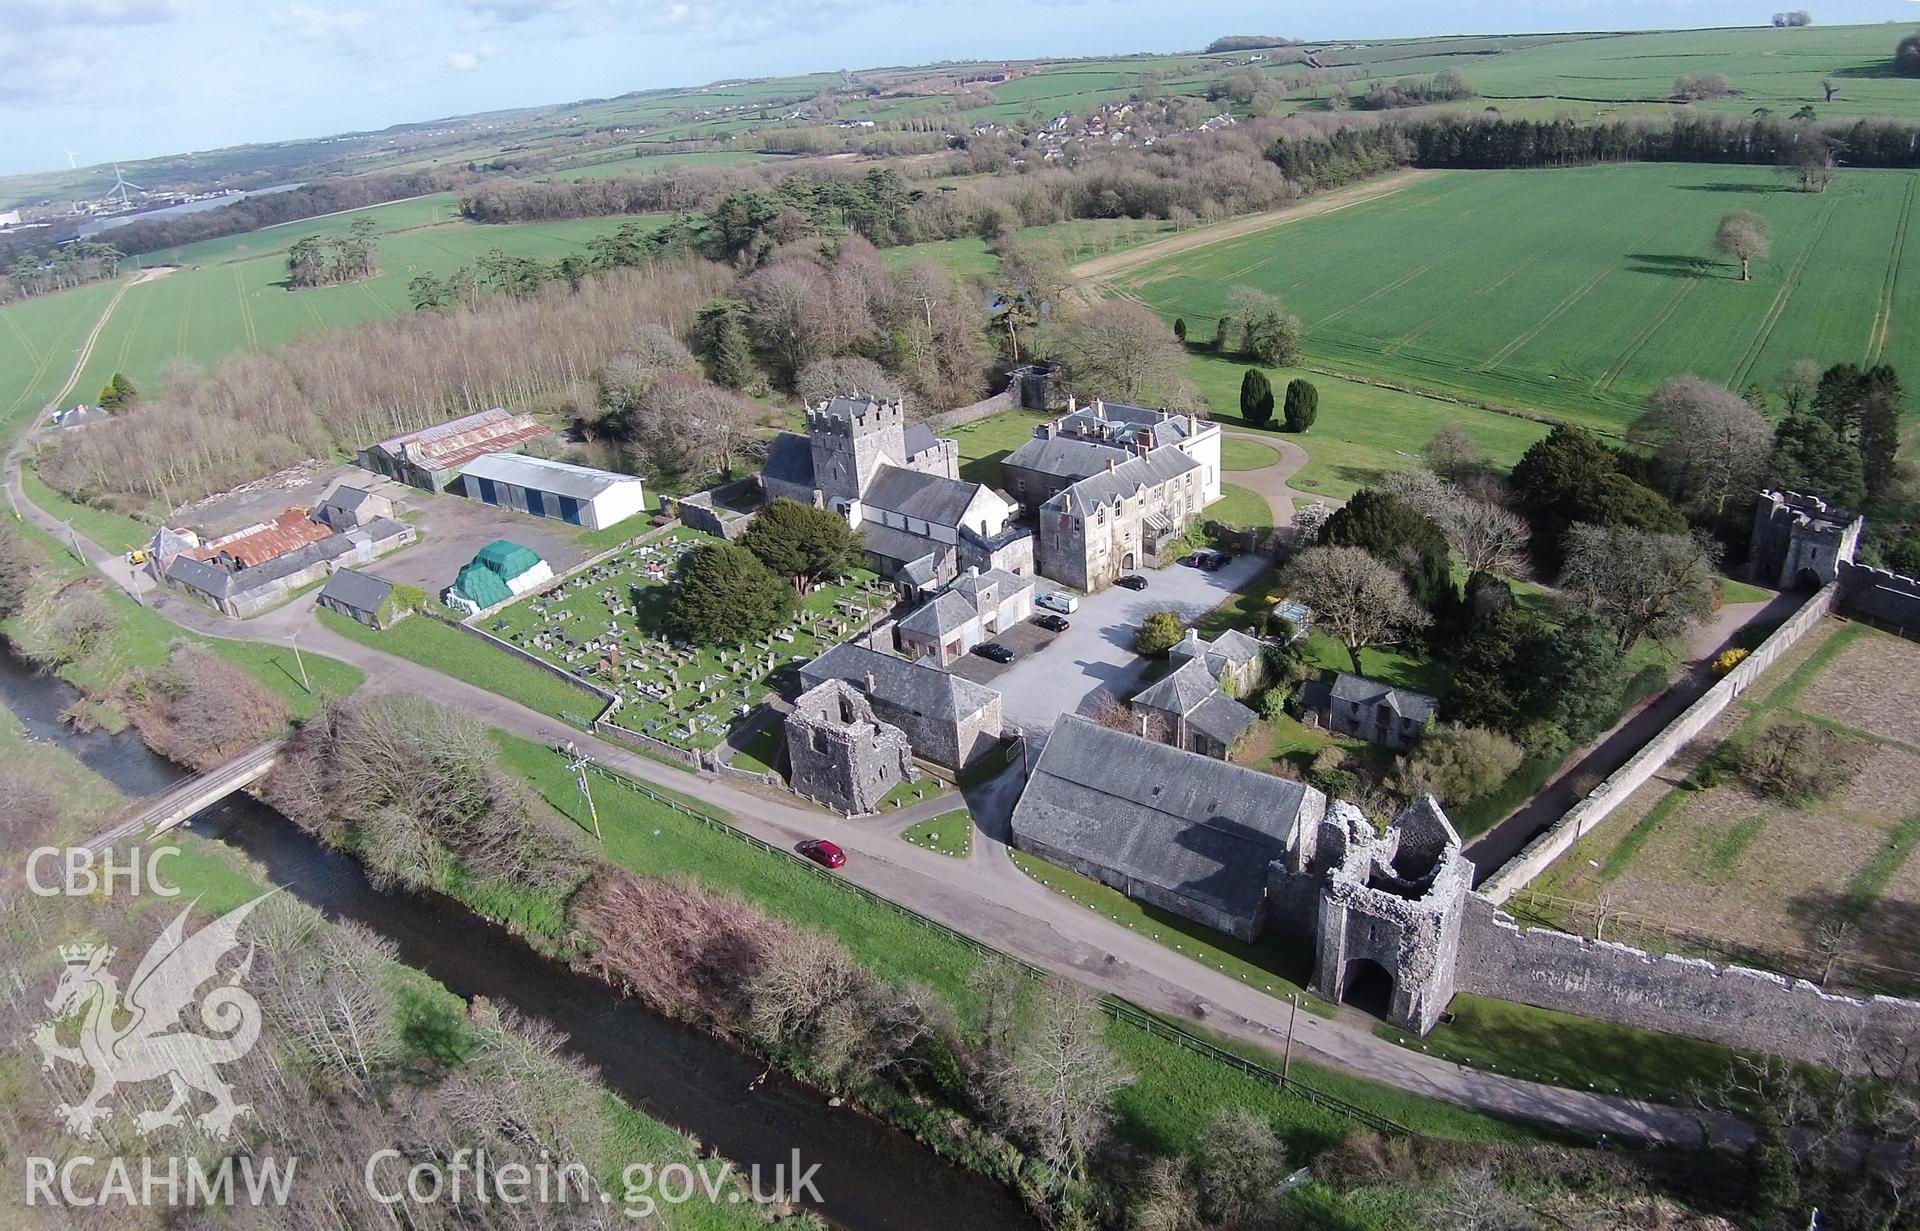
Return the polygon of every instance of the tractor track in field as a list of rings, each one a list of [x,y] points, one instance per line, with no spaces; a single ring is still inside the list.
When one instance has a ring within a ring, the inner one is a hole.
[[[1908,178],[1879,306],[1869,338],[1867,356],[1868,363],[1878,363],[1883,359],[1891,328],[1900,268],[1903,260],[1916,192],[1920,180]]]
[[[0,313],[6,321],[11,331],[23,347],[30,361],[44,369],[45,359],[19,324],[15,316],[10,313]]]
[[[252,350],[258,349],[258,337],[254,319],[238,266],[233,271],[237,303],[241,314],[247,349]]]
[[[1432,315],[1383,349],[1383,354],[1398,354],[1428,329],[1441,321],[1457,317],[1477,302],[1496,291],[1538,261],[1538,253],[1513,266],[1500,278],[1476,291],[1460,302]]]
[[[1727,382],[1728,387],[1736,389],[1743,387],[1787,307],[1827,230],[1836,211],[1839,197],[1830,200],[1815,226],[1813,234],[1795,261],[1770,305],[1759,328]]]
[[[1328,315],[1314,322],[1309,328],[1321,329],[1339,319],[1348,313],[1386,295],[1391,294],[1430,271],[1446,258],[1442,255],[1395,280],[1382,285],[1365,295],[1352,301]]]
[[[1520,349],[1543,334],[1551,325],[1583,299],[1613,272],[1610,266],[1602,269],[1539,319],[1533,327],[1519,334],[1477,367],[1478,372],[1491,372]]]
[[[1674,293],[1643,329],[1630,342],[1627,348],[1601,375],[1590,387],[1597,392],[1607,392],[1638,356],[1675,316],[1700,284],[1701,278],[1697,273]]]

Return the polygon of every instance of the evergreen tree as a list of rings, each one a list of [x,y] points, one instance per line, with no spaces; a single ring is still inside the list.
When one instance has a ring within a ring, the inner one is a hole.
[[[116,372],[102,388],[97,398],[97,405],[111,413],[117,413],[130,407],[138,398],[138,392],[133,384],[124,374]]]
[[[757,382],[759,374],[745,323],[746,306],[734,300],[721,299],[708,304],[700,310],[695,327],[696,352],[714,382],[733,389],[745,389]]]
[[[1788,415],[1776,428],[1770,469],[1773,484],[1785,490],[1814,495],[1848,507],[1858,507],[1866,492],[1861,453],[1820,416],[1802,412]]]
[[[1888,364],[1864,369],[1851,363],[1836,365],[1823,374],[1813,400],[1814,412],[1859,451],[1866,494],[1869,498],[1881,496],[1894,482],[1898,444],[1898,422],[1903,396],[1897,372]]]
[[[1319,397],[1317,387],[1305,379],[1295,378],[1289,382],[1285,393],[1284,420],[1287,432],[1307,433],[1316,420]]]
[[[802,595],[815,582],[844,576],[859,564],[864,553],[861,538],[838,513],[779,497],[757,513],[738,541],[770,570],[792,580],[796,595]]]
[[[1183,345],[1187,342],[1188,327],[1184,317],[1176,317],[1173,326],[1173,330],[1176,337]]]
[[[1264,373],[1256,368],[1247,368],[1244,374],[1240,390],[1240,408],[1243,419],[1252,426],[1265,426],[1272,421],[1275,403],[1274,395],[1270,382]]]
[[[720,543],[697,546],[682,562],[670,611],[670,623],[676,636],[698,645],[721,645],[751,641],[768,635],[790,615],[795,603],[792,588],[750,552],[737,544]]]

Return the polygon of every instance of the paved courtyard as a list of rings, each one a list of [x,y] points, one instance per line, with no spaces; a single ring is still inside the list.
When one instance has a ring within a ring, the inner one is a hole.
[[[1005,668],[970,655],[957,672],[998,689],[1003,694],[1003,712],[1008,727],[1036,733],[1050,730],[1061,713],[1077,712],[1095,693],[1105,690],[1125,698],[1137,689],[1148,664],[1131,650],[1135,628],[1151,612],[1171,608],[1190,621],[1229,600],[1238,588],[1268,566],[1264,556],[1240,556],[1218,572],[1209,573],[1179,565],[1148,573],[1149,589],[1138,593],[1117,587],[1080,599],[1079,611],[1068,617],[1073,626],[1037,653],[1027,653]]]
[[[342,476],[350,484],[366,487],[394,501],[396,516],[418,513],[412,520],[421,533],[421,541],[370,566],[366,571],[396,582],[417,586],[432,596],[438,596],[481,548],[501,537],[532,549],[547,561],[556,575],[581,563],[589,554],[578,545],[579,528],[553,519],[538,518],[447,493],[431,494],[355,467],[347,469]]]

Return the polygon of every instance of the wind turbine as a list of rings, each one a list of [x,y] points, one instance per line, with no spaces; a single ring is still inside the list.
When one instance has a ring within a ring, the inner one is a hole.
[[[114,167],[116,179],[114,184],[102,200],[106,202],[116,201],[124,207],[130,207],[131,201],[127,189],[145,191],[141,186],[126,181],[121,172],[119,165],[115,162]]]
[[[70,169],[77,169],[76,153],[72,151],[67,151],[67,156],[69,160]]]

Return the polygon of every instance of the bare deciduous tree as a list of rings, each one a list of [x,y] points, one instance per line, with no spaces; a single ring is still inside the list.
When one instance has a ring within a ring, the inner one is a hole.
[[[1727,213],[1720,222],[1714,239],[1715,249],[1740,261],[1742,282],[1751,281],[1751,263],[1755,260],[1764,259],[1770,250],[1770,230],[1765,220],[1751,211],[1740,210]]]
[[[1623,656],[1643,635],[1662,639],[1683,635],[1711,614],[1718,549],[1704,536],[1673,535],[1621,527],[1601,527],[1583,523],[1572,526],[1565,536],[1561,585],[1576,594],[1586,606],[1606,616],[1619,631],[1616,648]]]
[[[1399,572],[1360,548],[1320,546],[1300,551],[1286,571],[1288,594],[1311,609],[1316,626],[1336,637],[1348,650],[1355,672],[1360,672],[1359,652],[1370,647],[1393,644],[1430,622],[1428,615],[1414,603]]]
[[[1104,1041],[1106,1019],[1092,990],[1074,982],[1054,981],[1041,986],[1030,1007],[1023,1030],[1008,1050],[988,1058],[990,1087],[997,1118],[1011,1133],[1024,1140],[1063,1183],[1078,1182],[1086,1177],[1088,1158],[1109,1130],[1111,1096],[1132,1081],[1132,1076]]]
[[[1752,488],[1764,477],[1772,445],[1772,433],[1761,411],[1745,398],[1727,388],[1691,375],[1666,380],[1651,396],[1647,410],[1632,426],[1629,438],[1653,448],[1662,464],[1667,494],[1693,513],[1717,517],[1723,514],[1730,500],[1749,501]]]
[[[1471,497],[1466,491],[1429,470],[1391,473],[1380,484],[1441,527],[1451,549],[1472,572],[1512,574],[1523,568],[1531,530],[1524,518],[1496,503]]]
[[[1067,327],[1058,350],[1067,366],[1072,387],[1085,398],[1104,397],[1133,403],[1172,405],[1185,394],[1185,353],[1163,321],[1142,306],[1124,301],[1110,301],[1089,310]]]

